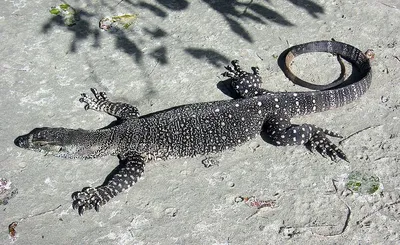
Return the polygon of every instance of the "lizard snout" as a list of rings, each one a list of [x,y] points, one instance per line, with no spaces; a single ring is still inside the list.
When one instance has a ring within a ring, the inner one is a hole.
[[[28,148],[28,139],[27,135],[22,135],[24,136],[20,136],[15,139],[14,142],[15,145],[22,148]]]

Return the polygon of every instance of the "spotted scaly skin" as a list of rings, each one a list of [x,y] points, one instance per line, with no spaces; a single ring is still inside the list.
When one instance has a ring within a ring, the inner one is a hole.
[[[137,108],[129,104],[109,101],[105,93],[91,88],[94,98],[82,93],[80,101],[85,104],[85,108],[107,113],[117,118],[116,125],[100,130],[90,130],[58,128],[37,128],[15,140],[17,146],[28,149],[45,152],[59,157],[72,158],[93,158],[108,155],[117,155],[120,162],[109,178],[101,185],[94,188],[88,187],[73,194],[73,206],[82,215],[86,210],[93,209],[97,210],[119,193],[131,187],[143,175],[145,163],[153,160],[189,157],[219,152],[237,146],[264,132],[273,144],[280,146],[305,144],[333,160],[340,159],[348,160],[346,156],[327,136],[339,137],[339,135],[311,124],[294,125],[289,121],[293,117],[323,111],[342,106],[355,100],[365,93],[370,85],[371,79],[369,60],[361,51],[349,45],[335,42],[325,41],[317,44],[319,51],[335,53],[352,62],[362,75],[360,79],[348,85],[324,91],[300,92],[271,92],[260,87],[262,82],[258,68],[253,67],[251,73],[242,70],[237,60],[232,61],[232,66],[226,66],[227,71],[223,75],[230,78],[232,87],[240,98],[232,100],[208,102],[184,105],[141,116]],[[308,44],[296,46],[299,52],[309,49]]]

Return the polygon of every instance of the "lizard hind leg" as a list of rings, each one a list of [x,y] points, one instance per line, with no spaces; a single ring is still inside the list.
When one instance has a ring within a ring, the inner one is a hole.
[[[290,123],[290,118],[283,116],[279,118],[271,118],[266,121],[263,126],[263,132],[268,138],[271,143],[278,146],[300,145],[304,145],[312,151],[315,150],[325,157],[328,157],[335,162],[338,158],[349,161],[343,151],[336,146],[327,136],[337,137],[341,138],[341,136],[333,132],[318,127],[314,125],[308,124],[296,125]]]
[[[109,101],[105,92],[98,92],[96,88],[91,88],[91,91],[95,97],[93,98],[84,93],[81,94],[80,102],[85,104],[84,108],[87,110],[89,109],[97,111],[101,111],[118,118],[123,120],[131,118],[136,118],[139,116],[139,112],[137,108],[129,104],[120,102],[113,102]]]
[[[252,73],[242,70],[239,64],[238,60],[234,60],[231,62],[232,66],[226,66],[225,68],[227,71],[221,74],[232,79],[231,85],[237,94],[238,94],[243,98],[248,98],[261,95],[268,93],[268,91],[262,88],[261,89],[262,79],[259,73],[259,67],[251,67]]]
[[[79,191],[72,194],[73,203],[72,205],[74,209],[77,209],[80,216],[87,210],[94,209],[98,212],[100,207],[104,205],[119,193],[129,188],[138,181],[138,180],[142,175],[144,171],[144,167],[145,163],[143,158],[132,152],[128,152],[119,156],[120,163],[107,178],[104,184],[94,188],[90,187],[86,187]]]

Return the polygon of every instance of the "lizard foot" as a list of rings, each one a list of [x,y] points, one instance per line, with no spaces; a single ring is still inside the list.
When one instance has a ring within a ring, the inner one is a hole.
[[[324,130],[322,131],[317,131],[315,135],[313,135],[310,139],[306,144],[306,145],[311,151],[315,150],[320,153],[324,158],[328,157],[333,161],[337,161],[338,159],[339,158],[344,160],[348,162],[348,160],[344,152],[340,149],[325,136],[328,135],[335,137],[340,137],[341,139],[341,136],[337,134],[330,131]]]
[[[95,88],[91,88],[91,91],[95,97],[93,98],[84,93],[81,94],[81,98],[78,100],[82,103],[85,103],[84,109],[89,111],[89,109],[97,111],[104,112],[110,115],[118,118],[123,120],[136,118],[139,116],[139,112],[137,108],[129,104],[120,102],[113,102],[109,101],[105,92],[98,92]]]
[[[233,78],[238,78],[250,75],[253,75],[258,76],[259,74],[259,68],[257,67],[251,67],[253,74],[252,74],[241,69],[240,65],[238,60],[234,60],[232,61],[231,62],[232,66],[225,66],[226,72],[222,73],[223,76]]]
[[[101,206],[107,203],[110,199],[116,195],[112,190],[112,189],[107,186],[100,186],[95,188],[89,187],[83,188],[82,191],[78,191],[72,194],[73,204],[72,203],[73,208],[78,210],[79,215],[83,215],[84,211],[89,210],[94,208],[98,212],[100,207]]]
[[[95,97],[96,98],[91,98],[91,97],[84,93],[81,94],[82,97],[78,100],[82,103],[85,103],[84,109],[86,110],[90,109],[95,110],[100,110],[101,107],[104,102],[108,102],[108,100],[107,96],[105,92],[98,92],[97,89],[93,88],[91,88],[91,91]]]
[[[226,72],[222,73],[223,77],[228,77],[232,79],[231,87],[243,98],[248,98],[267,93],[268,91],[262,88],[261,87],[262,80],[259,71],[259,67],[251,67],[253,72],[246,72],[240,68],[238,60],[234,60],[231,62],[232,66],[225,66]]]

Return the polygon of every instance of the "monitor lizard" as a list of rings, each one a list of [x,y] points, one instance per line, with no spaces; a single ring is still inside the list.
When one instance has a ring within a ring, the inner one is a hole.
[[[104,112],[117,118],[117,125],[97,130],[91,130],[60,128],[37,128],[15,139],[15,144],[20,147],[66,158],[93,158],[109,155],[117,155],[120,163],[101,186],[94,187],[86,187],[72,195],[74,207],[81,216],[85,211],[93,208],[98,211],[100,207],[105,204],[119,193],[131,187],[142,176],[146,163],[154,160],[196,156],[218,152],[238,146],[260,134],[261,131],[268,136],[272,144],[279,146],[299,145],[305,144],[333,160],[342,159],[348,161],[346,156],[327,136],[339,137],[339,135],[311,124],[294,125],[289,121],[292,117],[325,111],[342,106],[355,100],[366,92],[371,82],[371,71],[369,57],[353,46],[335,41],[316,41],[295,46],[289,49],[288,55],[292,58],[302,53],[315,52],[327,52],[339,55],[353,64],[360,73],[360,78],[350,83],[320,91],[298,92],[273,92],[261,88],[262,80],[257,67],[252,67],[251,73],[242,70],[237,60],[232,61],[232,65],[224,67],[228,70],[222,75],[231,79],[231,86],[239,96],[238,99],[188,104],[140,116],[138,109],[130,104],[110,101],[105,93],[92,88],[93,97],[81,93],[80,102],[84,103],[86,109]]]

